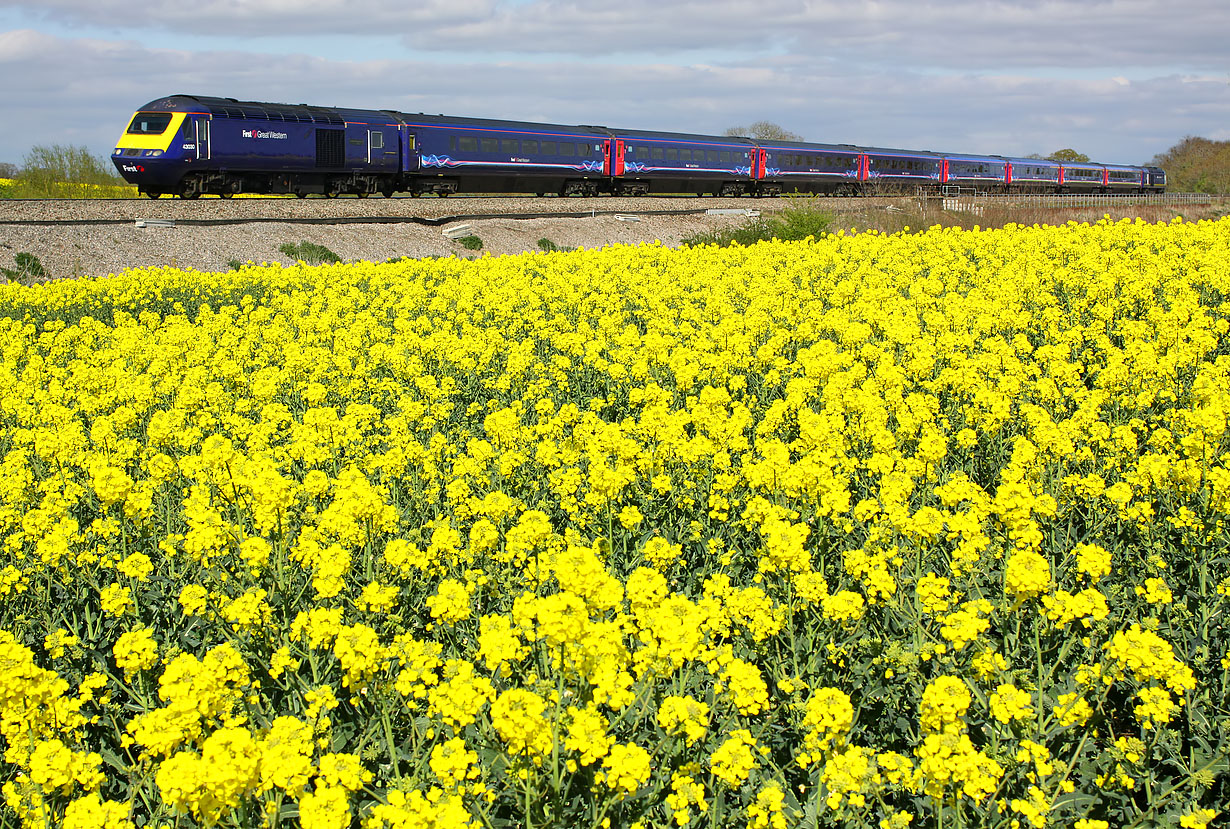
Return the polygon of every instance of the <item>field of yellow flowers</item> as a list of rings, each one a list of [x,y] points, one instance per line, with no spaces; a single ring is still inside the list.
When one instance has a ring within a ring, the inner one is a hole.
[[[227,275],[163,269],[0,290],[0,732],[3,825],[28,827],[487,827],[1065,827],[1217,826],[1230,799],[1230,468],[1230,220],[861,234],[732,248],[615,247],[597,251],[315,267],[248,266]]]

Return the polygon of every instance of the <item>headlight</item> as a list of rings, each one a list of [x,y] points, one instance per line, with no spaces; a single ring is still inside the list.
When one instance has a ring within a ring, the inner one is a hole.
[[[147,150],[144,155],[147,157],[158,157],[163,154],[163,150]]]

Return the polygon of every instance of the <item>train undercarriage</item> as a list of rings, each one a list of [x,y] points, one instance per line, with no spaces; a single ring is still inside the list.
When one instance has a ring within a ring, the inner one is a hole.
[[[176,185],[165,190],[149,189],[141,191],[153,199],[168,194],[191,200],[208,194],[228,199],[240,194],[315,196],[332,198],[344,195],[392,197],[396,193],[445,197],[459,192],[532,193],[540,197],[547,195],[590,197],[604,195],[633,197],[694,192],[698,196],[739,197],[776,197],[788,192],[827,196],[906,195],[908,188],[879,183],[831,182],[799,184],[794,182],[730,180],[676,180],[626,179],[613,181],[602,178],[523,180],[510,177],[478,182],[451,177],[419,175],[401,176],[358,173],[283,173],[215,170],[189,173]],[[937,186],[911,189],[908,194],[930,192],[937,195],[950,193],[1009,194],[1118,193],[1127,194],[1162,192],[1161,188],[1089,187],[1071,188],[1036,184],[1018,185],[978,187]]]

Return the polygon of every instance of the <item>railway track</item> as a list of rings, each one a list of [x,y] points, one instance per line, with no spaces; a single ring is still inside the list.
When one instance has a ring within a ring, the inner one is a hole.
[[[507,197],[453,197],[446,199],[314,199],[254,198],[229,200],[211,199],[197,201],[117,199],[95,200],[0,200],[0,226],[91,227],[130,225],[138,221],[169,222],[181,227],[216,227],[268,223],[310,225],[413,224],[434,227],[451,223],[489,219],[558,219],[626,215],[649,216],[678,216],[703,214],[715,210],[736,212],[780,206],[783,200],[775,199],[619,198],[574,199]]]
[[[580,218],[619,215],[660,216],[700,215],[716,209],[727,211],[780,208],[794,203],[794,198],[697,198],[692,196],[616,197],[577,198],[471,195],[455,195],[449,198],[337,199],[290,199],[278,197],[256,197],[233,199],[203,199],[198,201],[123,199],[37,199],[0,201],[0,226],[120,226],[143,220],[172,222],[177,226],[217,227],[267,223],[310,225],[413,224],[434,227],[451,223],[499,218],[508,219]],[[962,191],[944,195],[863,197],[855,199],[838,197],[805,197],[808,204],[841,209],[889,206],[907,201],[931,208],[966,211],[983,206],[1053,208],[1108,207],[1146,204],[1175,206],[1211,203],[1213,197],[1202,194],[1137,194],[991,195]]]

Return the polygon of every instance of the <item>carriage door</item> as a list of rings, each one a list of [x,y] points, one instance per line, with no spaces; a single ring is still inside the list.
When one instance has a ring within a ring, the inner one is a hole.
[[[602,145],[603,166],[602,173],[605,177],[611,175],[612,166],[611,151],[611,140],[605,140]]]
[[[420,168],[420,156],[417,148],[416,135],[403,127],[401,131],[402,139],[402,170],[405,172],[417,172]]]
[[[622,176],[625,171],[625,143],[621,140],[615,140],[614,167],[614,176]]]
[[[195,141],[195,152],[197,160],[207,160],[211,158],[210,135],[210,119],[203,117],[195,119],[196,132]]]

